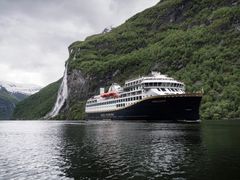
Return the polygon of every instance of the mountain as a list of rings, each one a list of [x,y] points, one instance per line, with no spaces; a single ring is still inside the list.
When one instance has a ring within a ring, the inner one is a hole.
[[[86,99],[98,93],[100,87],[109,85],[114,82],[122,83],[127,79],[141,75],[147,75],[151,70],[159,71],[183,82],[187,85],[187,91],[197,91],[203,89],[204,93],[201,108],[201,118],[206,119],[235,118],[240,116],[240,16],[240,2],[237,0],[162,0],[154,6],[136,15],[129,19],[123,24],[106,32],[88,37],[83,41],[79,41],[75,42],[69,46],[69,58],[66,64],[67,76],[67,85],[68,95],[65,103],[59,103],[63,105],[59,114],[55,119],[82,119],[84,116],[84,108]],[[26,112],[31,113],[28,108],[21,107],[23,110],[22,115]],[[33,100],[31,106],[38,107],[37,103]],[[61,85],[59,92],[65,87]]]
[[[11,93],[16,94],[21,94],[29,96],[30,95],[34,94],[40,90],[41,88],[41,87],[36,85],[30,84],[25,84],[15,83],[4,81],[0,81],[0,86],[4,87],[5,89]]]
[[[10,119],[12,116],[12,114],[17,103],[23,100],[28,97],[28,96],[37,92],[40,90],[40,87],[35,85],[29,85],[13,83],[4,81],[0,81],[0,119]]]
[[[22,101],[17,104],[13,114],[13,118],[16,119],[28,119],[30,120],[35,119],[39,119],[45,116],[52,108],[55,102],[57,97],[57,93],[61,82],[61,80],[58,81],[53,83],[47,86],[35,94],[34,94]]]
[[[18,101],[15,97],[10,94],[5,88],[1,87],[0,88],[0,119],[9,119],[15,107],[15,105]]]

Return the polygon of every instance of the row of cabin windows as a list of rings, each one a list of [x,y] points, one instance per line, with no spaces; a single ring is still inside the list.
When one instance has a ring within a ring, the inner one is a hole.
[[[117,104],[117,107],[125,107],[125,104]]]
[[[99,106],[104,105],[113,104],[121,102],[125,102],[137,100],[141,100],[142,98],[142,96],[138,96],[134,97],[122,99],[111,101],[98,103],[96,104],[92,104],[86,105],[86,107]]]
[[[134,87],[128,88],[127,91],[132,91],[136,90],[141,89],[141,86],[136,86]]]
[[[133,95],[138,95],[142,93],[141,91],[137,91],[135,92],[122,94],[120,97],[125,97]]]
[[[138,84],[142,83],[141,82],[141,80],[137,80],[139,81],[136,81],[129,83],[126,84],[126,87],[132,86]]]
[[[157,86],[168,87],[181,87],[182,89],[183,85],[182,84],[172,83],[167,83],[156,82],[152,83],[144,83],[144,86],[147,87]]]
[[[158,88],[159,91],[163,91],[164,92],[168,90],[174,92],[183,92],[183,90],[179,89],[170,88],[164,89],[166,88]]]
[[[96,101],[98,100],[91,100],[93,101],[88,101],[87,104],[94,103],[98,102]]]

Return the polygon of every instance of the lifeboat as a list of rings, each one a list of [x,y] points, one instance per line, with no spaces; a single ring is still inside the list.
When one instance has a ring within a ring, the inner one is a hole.
[[[106,97],[104,98],[111,97],[115,97],[113,98],[119,97],[118,93],[117,93],[113,91],[105,93],[103,93],[101,95],[101,97]]]

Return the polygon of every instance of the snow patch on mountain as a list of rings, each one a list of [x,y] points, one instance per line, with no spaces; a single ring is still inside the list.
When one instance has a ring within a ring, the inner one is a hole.
[[[0,81],[0,90],[2,86],[3,87],[8,91],[11,93],[18,93],[28,95],[28,96],[36,93],[41,89],[41,87],[37,85],[29,84],[25,84],[15,83],[4,81]]]

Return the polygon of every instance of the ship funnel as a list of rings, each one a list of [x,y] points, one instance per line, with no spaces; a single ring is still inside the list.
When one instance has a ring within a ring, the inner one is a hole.
[[[100,95],[104,93],[105,91],[105,89],[104,88],[100,88]]]

